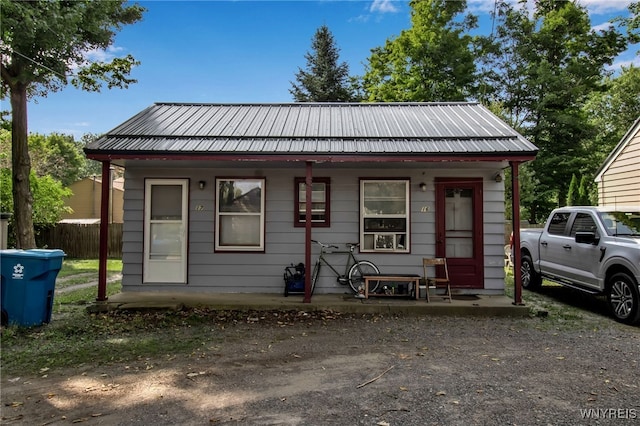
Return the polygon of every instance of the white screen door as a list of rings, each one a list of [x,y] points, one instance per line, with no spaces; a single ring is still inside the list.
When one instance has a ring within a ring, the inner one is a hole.
[[[187,238],[186,238],[188,214],[187,202],[188,198],[188,179],[146,179],[145,184],[145,221],[144,268],[144,283],[151,283],[169,282],[174,283],[186,283]]]

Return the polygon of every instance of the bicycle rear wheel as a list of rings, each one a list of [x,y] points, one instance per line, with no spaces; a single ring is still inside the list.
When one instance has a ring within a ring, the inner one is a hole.
[[[364,280],[363,276],[372,275],[378,275],[380,272],[377,266],[371,262],[366,260],[360,260],[351,267],[348,274],[348,279],[349,285],[356,295],[360,286],[364,286]],[[377,281],[372,281],[368,290],[369,293],[373,293],[377,289],[379,282]]]

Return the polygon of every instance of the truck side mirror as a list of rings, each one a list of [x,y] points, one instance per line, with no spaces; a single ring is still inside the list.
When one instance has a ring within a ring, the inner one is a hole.
[[[596,236],[596,233],[592,232],[576,232],[575,237],[576,244],[577,243],[581,243],[588,244],[597,245],[599,241],[599,237]]]

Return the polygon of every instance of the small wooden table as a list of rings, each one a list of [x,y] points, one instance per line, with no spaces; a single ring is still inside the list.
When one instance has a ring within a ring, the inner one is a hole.
[[[413,283],[415,295],[415,299],[419,300],[419,284],[421,277],[420,275],[410,274],[405,274],[385,275],[381,274],[379,275],[374,275],[364,276],[365,284],[365,299],[369,299],[369,296],[384,297],[406,297],[410,295],[410,287],[407,288],[407,293],[380,294],[376,293],[369,294],[369,281],[390,282],[405,282],[410,284]]]

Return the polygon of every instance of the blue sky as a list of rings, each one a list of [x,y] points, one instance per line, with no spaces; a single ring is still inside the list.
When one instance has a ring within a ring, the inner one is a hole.
[[[244,102],[291,102],[290,88],[299,67],[306,68],[305,54],[311,50],[311,40],[318,26],[328,25],[340,50],[340,60],[348,63],[352,75],[361,75],[372,48],[384,45],[385,41],[411,26],[407,1],[375,0],[348,1],[344,0],[252,1],[137,1],[147,9],[141,22],[124,28],[118,34],[112,48],[105,52],[90,52],[92,58],[107,58],[131,54],[142,63],[131,73],[138,82],[127,89],[105,89],[99,93],[86,93],[68,86],[61,91],[30,100],[28,107],[30,133],[49,134],[55,132],[73,135],[77,140],[85,133],[105,133],[155,102],[239,103]],[[615,16],[628,15],[627,6],[632,0],[580,0],[591,12],[592,26],[602,25]],[[467,0],[472,12],[480,16],[481,33],[489,34],[491,30],[490,12],[493,7],[493,0]],[[639,47],[635,47],[619,57],[614,67],[633,62],[640,67],[640,58],[634,54]]]

